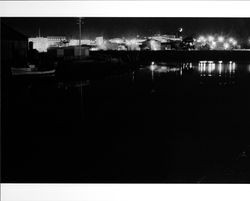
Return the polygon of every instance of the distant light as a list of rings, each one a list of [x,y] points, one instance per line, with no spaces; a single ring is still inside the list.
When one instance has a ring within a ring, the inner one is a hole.
[[[155,62],[153,61],[152,60],[151,65],[155,65]]]
[[[153,71],[158,67],[154,64],[151,64],[150,66],[150,70]]]
[[[219,66],[218,66],[219,75],[221,75],[222,72],[222,66],[220,62]],[[222,62],[222,61],[221,61]]]
[[[235,71],[236,65],[236,63],[234,61],[233,64],[232,68],[234,68],[231,70]]]
[[[133,45],[137,44],[137,40],[136,39],[132,39],[130,40],[126,40],[126,44],[129,45]]]
[[[224,62],[222,61],[218,61],[219,64],[222,64]]]
[[[200,36],[197,41],[200,42],[205,42],[206,40],[204,36]]]
[[[179,28],[179,32],[182,32],[183,30],[183,28]]]
[[[137,40],[135,39],[131,39],[130,42],[132,44],[136,44],[137,42]]]
[[[229,44],[228,43],[224,43],[224,48],[227,49],[229,48]]]
[[[229,61],[229,64],[232,64],[232,61]]]
[[[224,40],[224,38],[225,37],[222,36],[218,37],[218,41],[221,42],[225,41]]]
[[[211,42],[215,39],[214,38],[213,36],[208,36],[208,41]]]
[[[216,46],[218,44],[214,41],[212,41],[211,47],[213,50]]]
[[[229,38],[229,42],[232,43],[234,42],[234,39],[233,38]]]
[[[150,41],[151,49],[152,50],[159,50],[159,45],[157,44],[158,43],[153,40]]]
[[[234,46],[237,45],[237,41],[233,41],[232,43]]]

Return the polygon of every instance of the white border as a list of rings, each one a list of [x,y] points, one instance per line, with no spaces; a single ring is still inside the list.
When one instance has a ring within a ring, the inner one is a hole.
[[[201,185],[192,184],[194,185],[176,184],[172,185],[162,184],[2,184],[2,189],[1,200],[4,201],[178,201],[228,201],[250,201],[249,185],[211,185],[207,184]]]
[[[250,17],[249,7],[250,9],[250,1],[53,1],[2,1],[0,4],[0,16],[5,17],[20,17],[18,16],[31,17],[37,16],[44,17],[57,17],[61,16],[68,17],[145,17]]]
[[[175,184],[171,185],[165,184],[131,184],[127,185],[123,184],[1,184],[1,201],[96,201],[169,201],[190,201],[213,201],[217,200],[236,201],[234,200],[246,201],[250,201],[250,185],[179,185]],[[60,17],[118,17],[250,17],[250,2],[244,1],[166,1],[122,1],[118,2],[112,1],[45,1],[18,1],[14,2],[6,1],[0,1],[0,16],[3,17]]]

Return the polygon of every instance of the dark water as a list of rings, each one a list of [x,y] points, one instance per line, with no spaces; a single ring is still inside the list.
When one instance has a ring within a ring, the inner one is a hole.
[[[194,183],[198,182],[231,183],[250,183],[249,145],[250,133],[250,64],[236,63],[232,61],[202,61],[195,63],[152,63],[132,72],[109,76],[98,80],[70,81],[65,82],[59,81],[55,78],[31,79],[13,79],[3,91],[5,97],[2,117],[3,121],[2,156],[2,180],[8,182],[139,182]]]

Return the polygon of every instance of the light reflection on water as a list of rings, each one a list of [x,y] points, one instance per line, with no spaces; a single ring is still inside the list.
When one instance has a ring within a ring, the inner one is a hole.
[[[197,63],[189,63],[191,62],[185,63],[181,63],[171,64],[171,65],[167,63],[158,63],[152,62],[150,66],[148,66],[148,69],[153,73],[173,73],[173,72],[178,74],[181,76],[186,72],[193,71],[197,73],[201,76],[209,76],[207,77],[214,76],[232,76],[236,73],[237,67],[237,66],[236,62],[232,61],[226,61],[228,62],[222,61],[200,61]],[[247,71],[250,72],[250,64]]]
[[[57,84],[57,87],[62,89],[67,90],[73,88],[79,88],[81,89],[85,87],[90,85],[90,80],[83,80],[81,81],[62,82],[58,82]]]
[[[129,80],[133,83],[144,82],[145,80],[149,80],[153,82],[153,83],[158,80],[164,80],[166,75],[177,77],[187,76],[195,80],[199,77],[198,81],[202,84],[211,79],[209,78],[215,78],[213,82],[216,83],[225,85],[226,84],[235,84],[236,79],[236,75],[243,74],[245,75],[250,73],[250,64],[239,64],[234,61],[209,61],[187,62],[157,62],[151,61],[150,65],[146,65],[142,66],[139,70],[132,71],[129,75]],[[86,81],[64,82],[58,82],[58,88],[62,88],[66,90],[73,88],[77,88],[81,90],[81,91],[89,85],[90,85],[90,80],[84,80]],[[108,79],[112,81],[112,76]]]
[[[250,63],[248,66],[248,71],[250,74]]]
[[[198,72],[199,72],[201,76],[218,76],[227,75],[231,75],[235,74],[236,68],[236,63],[232,61],[226,62],[220,61],[216,62],[212,61],[200,61],[198,64]]]

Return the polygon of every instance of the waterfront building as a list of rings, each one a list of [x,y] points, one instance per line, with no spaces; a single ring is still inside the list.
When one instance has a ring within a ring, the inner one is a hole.
[[[61,41],[62,42],[66,42],[67,41],[65,36],[49,36],[47,37],[50,48],[52,46],[60,46]]]
[[[162,42],[160,43],[164,43],[172,41],[181,41],[182,39],[183,38],[179,38],[174,35],[166,35],[168,34],[163,35],[157,34],[159,35],[155,35],[149,38],[152,39]]]
[[[125,40],[120,38],[112,38],[114,39],[110,39],[109,42],[119,44],[125,44]]]
[[[161,50],[161,41],[159,41],[155,39],[151,39],[153,38],[149,39],[145,40],[147,41],[142,42],[142,44],[140,46],[141,50],[150,50],[154,51]]]
[[[65,36],[49,36],[47,37],[37,37],[29,38],[29,42],[33,42],[33,48],[39,51],[40,52],[47,52],[47,49],[51,47],[59,47],[68,46],[68,42]]]
[[[105,41],[105,44],[106,50],[118,50],[119,44],[117,43],[113,43],[109,41]]]
[[[79,46],[75,46],[59,47],[50,47],[48,50],[48,54],[52,57],[56,58],[73,59],[79,57],[88,57],[89,55],[90,46],[86,45],[82,45],[81,48],[81,52]]]
[[[69,38],[68,43],[69,41],[68,46],[79,46],[79,39],[70,39]],[[81,44],[86,45],[94,45],[95,43],[95,41],[90,40],[86,39],[82,39],[81,42]]]
[[[96,45],[96,47],[100,50],[106,50],[107,49],[105,45],[105,42],[103,36],[99,37],[96,37],[95,41]]]
[[[33,43],[33,48],[37,50],[39,52],[47,52],[47,50],[49,46],[48,39],[44,37],[37,37],[33,38],[29,38],[28,40]]]

